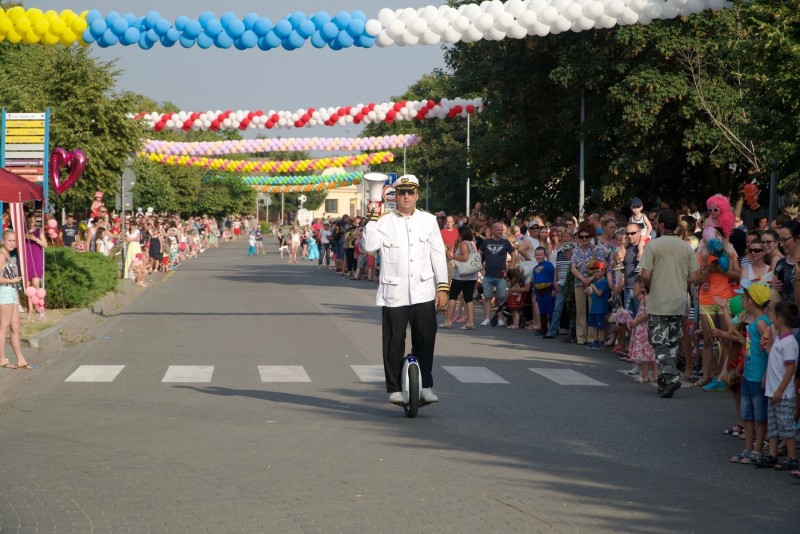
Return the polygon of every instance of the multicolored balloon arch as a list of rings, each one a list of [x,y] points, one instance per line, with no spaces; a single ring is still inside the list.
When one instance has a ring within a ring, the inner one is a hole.
[[[376,153],[291,161],[239,160],[216,158],[181,156],[171,156],[160,154],[152,154],[146,157],[149,161],[166,165],[202,168],[227,172],[247,172],[280,173],[321,171],[332,168],[341,168],[383,164],[394,161],[394,154],[390,152],[378,152]]]
[[[376,18],[369,19],[362,11],[341,11],[333,15],[321,10],[310,15],[296,10],[274,23],[269,18],[250,13],[240,19],[235,13],[227,12],[218,17],[208,10],[195,18],[180,15],[172,22],[153,10],[142,16],[112,11],[105,14],[95,10],[78,13],[68,10],[58,12],[16,6],[0,11],[0,39],[16,43],[70,46],[76,42],[85,45],[96,43],[99,47],[136,46],[146,51],[158,44],[165,46],[235,48],[242,50],[257,48],[266,51],[277,48],[296,50],[310,42],[313,47],[339,50],[354,47],[434,45],[485,40],[520,39],[533,35],[542,36],[569,31],[581,31],[633,24],[646,24],[656,19],[667,19],[694,14],[707,9],[718,10],[731,6],[724,0],[506,0],[489,0],[453,7],[446,5],[399,9],[379,9]]]

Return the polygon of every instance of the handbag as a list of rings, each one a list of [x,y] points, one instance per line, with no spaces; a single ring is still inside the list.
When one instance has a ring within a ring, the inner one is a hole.
[[[459,276],[471,275],[481,270],[482,266],[481,256],[479,252],[471,252],[466,261],[454,261],[454,264],[458,271]]]

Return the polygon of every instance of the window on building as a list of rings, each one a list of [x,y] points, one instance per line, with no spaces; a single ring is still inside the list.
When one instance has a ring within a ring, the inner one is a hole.
[[[326,199],[325,202],[325,212],[328,213],[338,213],[338,199]]]

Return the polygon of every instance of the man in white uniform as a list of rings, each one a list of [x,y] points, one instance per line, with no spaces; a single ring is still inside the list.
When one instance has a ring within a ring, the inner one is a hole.
[[[437,325],[436,308],[443,308],[447,303],[449,287],[445,248],[435,215],[416,209],[419,181],[414,175],[403,175],[395,183],[397,208],[379,217],[373,212],[363,232],[367,252],[381,251],[381,271],[376,303],[382,307],[383,339],[383,356],[386,384],[390,402],[401,405],[403,401],[400,378],[405,354],[406,325],[411,325],[412,352],[420,364],[422,383],[422,400],[427,403],[438,402],[438,398],[433,391],[432,366]]]

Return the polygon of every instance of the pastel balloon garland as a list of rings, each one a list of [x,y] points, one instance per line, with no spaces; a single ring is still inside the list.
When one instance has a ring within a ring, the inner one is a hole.
[[[390,152],[380,152],[376,153],[328,158],[289,161],[237,160],[201,157],[179,156],[170,156],[162,154],[152,154],[146,157],[150,161],[167,165],[201,168],[229,172],[249,172],[278,173],[320,171],[331,168],[352,167],[367,165],[377,165],[394,161],[394,154]]]
[[[248,185],[270,186],[277,185],[317,185],[321,183],[327,183],[334,184],[348,182],[361,177],[364,172],[358,171],[347,173],[342,173],[326,175],[290,176],[250,176],[242,178],[243,182]]]
[[[598,28],[610,28],[617,25],[646,24],[656,19],[667,19],[694,14],[707,9],[718,10],[731,6],[724,0],[506,0],[488,0],[480,3],[464,4],[457,7],[428,5],[424,8],[381,9],[376,18],[368,19],[362,11],[340,11],[333,15],[321,10],[310,15],[296,11],[273,23],[269,18],[250,13],[240,20],[235,13],[226,12],[219,18],[208,10],[195,19],[183,15],[171,21],[153,10],[142,16],[112,11],[104,15],[97,10],[85,11],[78,15],[68,9],[59,13],[15,6],[0,14],[0,40],[7,39],[13,43],[70,45],[76,42],[85,45],[95,43],[101,47],[136,45],[145,51],[158,44],[168,48],[178,44],[183,47],[252,49],[256,47],[265,51],[277,48],[295,50],[310,42],[313,47],[339,50],[353,47],[433,45],[484,40],[521,39],[531,35],[545,36],[570,30],[576,32]]]
[[[363,177],[363,172],[354,172],[352,173],[341,174],[330,176],[286,177],[281,178],[307,179],[311,181],[308,183],[301,183],[285,184],[265,182],[264,184],[255,183],[250,185],[257,191],[267,193],[287,193],[300,192],[325,191],[354,185],[360,183]],[[270,178],[268,177],[252,177],[255,178]]]
[[[329,107],[316,109],[312,107],[295,111],[254,110],[189,112],[185,111],[167,113],[151,112],[143,112],[130,116],[135,120],[142,120],[152,131],[188,131],[192,130],[215,131],[258,129],[273,129],[354,124],[419,120],[433,118],[440,119],[462,117],[483,111],[484,106],[481,98],[456,98],[452,99],[412,101],[404,100],[398,102],[359,104],[352,106]]]
[[[144,154],[163,154],[175,156],[216,156],[234,154],[284,152],[329,151],[354,151],[363,152],[381,150],[409,148],[419,143],[421,139],[417,134],[400,134],[396,135],[355,138],[331,137],[251,139],[199,142],[186,142],[154,140],[147,140],[141,151]]]

